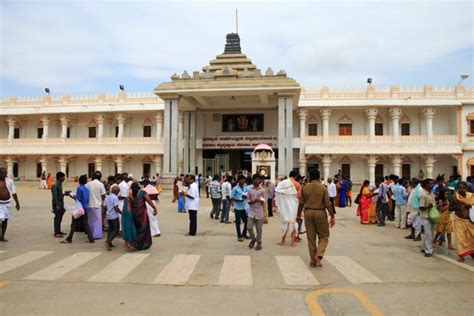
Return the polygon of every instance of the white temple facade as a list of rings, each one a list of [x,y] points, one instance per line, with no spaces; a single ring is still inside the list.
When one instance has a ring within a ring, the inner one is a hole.
[[[252,172],[252,151],[259,144],[267,144],[273,148],[276,161],[276,176],[287,175],[293,168],[305,175],[310,168],[319,168],[325,178],[339,172],[357,182],[391,173],[408,178],[418,176],[421,169],[428,178],[443,174],[474,175],[474,88],[461,85],[451,88],[436,88],[429,85],[418,88],[402,88],[398,86],[383,88],[371,85],[358,89],[336,90],[326,87],[316,90],[306,90],[284,71],[260,70],[240,50],[240,42],[237,34],[229,34],[224,53],[219,55],[199,71],[172,76],[170,82],[161,83],[153,92],[133,94],[127,93],[74,96],[69,95],[28,98],[8,97],[0,101],[0,165],[7,168],[9,176],[22,180],[37,180],[43,170],[54,174],[61,169],[70,178],[100,170],[106,175],[127,171],[137,176],[159,174],[166,179],[184,173],[206,174],[218,172],[221,168],[234,171],[246,169]]]

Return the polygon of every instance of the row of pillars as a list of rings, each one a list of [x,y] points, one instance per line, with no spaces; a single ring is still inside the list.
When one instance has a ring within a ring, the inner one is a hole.
[[[59,116],[59,121],[61,125],[61,139],[67,139],[67,130],[71,123],[70,115],[64,114]],[[163,129],[163,121],[164,119],[163,112],[157,112],[155,115],[156,137],[159,141],[162,137]],[[124,134],[125,123],[128,116],[124,113],[117,113],[115,116],[118,126],[118,138],[123,138]],[[106,119],[105,114],[97,114],[95,117],[97,124],[97,138],[99,139],[103,138],[104,130],[104,126]],[[8,131],[8,140],[13,140],[14,136],[14,131],[15,127],[18,122],[18,118],[14,116],[8,116],[7,121],[9,130]],[[50,115],[46,115],[41,117],[43,132],[42,138],[45,140],[49,137],[49,126],[51,119]]]
[[[389,114],[392,120],[392,126],[393,130],[392,132],[395,142],[400,142],[400,119],[402,115],[402,111],[401,108],[394,107],[389,109]],[[428,142],[433,142],[433,121],[436,111],[434,108],[424,108],[421,113],[426,122],[426,134]],[[369,136],[370,142],[375,142],[375,124],[378,113],[378,109],[374,108],[370,108],[366,110],[366,115],[369,122]],[[321,109],[320,113],[322,121],[322,134],[323,142],[327,142],[329,135],[329,122],[332,112],[330,109]],[[300,139],[304,139],[306,135],[305,129],[307,116],[308,116],[309,112],[308,110],[299,110],[298,115],[300,123]]]
[[[369,180],[371,184],[375,183],[375,170],[377,162],[377,157],[374,155],[370,155],[366,157],[369,174]],[[330,171],[331,163],[333,160],[330,155],[324,155],[321,157],[322,171],[322,175],[325,180],[331,176]],[[424,157],[427,178],[433,178],[434,174],[433,172],[435,163],[436,161],[433,155],[428,155]],[[396,175],[401,176],[402,159],[400,155],[393,155],[391,160],[392,164],[393,171],[392,173]],[[300,166],[299,164],[300,171],[303,169],[306,175],[306,160],[300,160]]]
[[[163,155],[155,155],[153,162],[155,166],[155,173],[162,174],[163,162]],[[123,168],[126,158],[122,156],[116,156],[112,158],[117,168],[117,173],[122,173],[124,172]],[[13,177],[13,167],[16,160],[12,157],[8,157],[4,160],[7,166],[7,174],[9,177]],[[69,162],[68,156],[60,156],[58,160],[59,166],[59,171],[66,173],[67,166]],[[105,157],[99,155],[94,158],[95,170],[102,171],[104,163]],[[39,160],[40,164],[41,162],[42,171],[47,172],[48,170],[48,156],[42,156]],[[58,170],[54,170],[55,172]]]

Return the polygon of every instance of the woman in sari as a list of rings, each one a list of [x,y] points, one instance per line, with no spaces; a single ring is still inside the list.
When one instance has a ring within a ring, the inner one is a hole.
[[[372,200],[373,192],[369,186],[370,181],[365,180],[360,190],[360,200],[357,212],[360,217],[360,224],[373,224],[377,223],[376,213],[375,209],[375,205]]]
[[[151,246],[152,242],[152,238],[151,234],[150,225],[146,203],[153,209],[153,215],[156,216],[157,212],[156,207],[149,196],[144,190],[140,190],[139,184],[135,181],[131,186],[131,195],[129,195],[129,202],[136,233],[136,240],[134,246],[135,250],[143,250],[147,249]]]
[[[123,204],[122,214],[121,218],[122,222],[122,237],[124,240],[124,248],[129,249],[134,248],[137,240],[137,233],[134,222],[132,212],[132,208],[130,198],[130,191],[125,199],[121,201]]]
[[[334,201],[335,207],[337,206],[338,208],[339,204],[339,198],[340,182],[336,175],[335,177],[334,179],[334,183],[336,187],[336,196],[334,197]],[[335,208],[334,209],[335,211]]]
[[[347,192],[348,188],[347,182],[343,179],[340,181],[340,185],[338,193],[339,197],[339,207],[342,208],[346,207],[347,200],[346,197]]]
[[[48,173],[47,180],[47,185],[48,189],[51,189],[53,184],[53,176],[52,178],[51,173]]]
[[[458,261],[460,262],[464,262],[464,257],[469,255],[474,258],[474,224],[471,220],[469,215],[470,209],[474,204],[474,195],[467,191],[467,182],[460,182],[458,185],[458,191],[455,195],[455,200],[458,206],[455,210],[454,223],[454,227],[456,243],[456,248],[459,256]]]

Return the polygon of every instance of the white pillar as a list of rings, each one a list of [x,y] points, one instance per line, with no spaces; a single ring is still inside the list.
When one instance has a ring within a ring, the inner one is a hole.
[[[100,141],[103,137],[104,131],[105,115],[103,114],[99,114],[96,116],[97,128],[97,137]]]
[[[330,167],[332,159],[331,158],[329,155],[323,155],[322,159],[323,175],[323,180],[326,181],[330,176]]]
[[[17,122],[15,117],[11,116],[9,116],[8,118],[7,116],[8,130],[8,141],[12,141],[14,138],[14,131],[16,122]]]
[[[422,111],[423,116],[426,120],[426,130],[427,142],[432,143],[433,141],[433,119],[435,115],[436,111],[434,108],[427,108]]]
[[[425,159],[426,174],[426,178],[434,179],[433,178],[433,173],[434,165],[436,161],[433,156],[434,155],[427,155]]]
[[[154,158],[155,169],[155,173],[160,174],[158,175],[162,176],[163,158],[163,156],[161,155],[156,155]]]
[[[286,174],[288,174],[293,168],[293,96],[284,97],[286,105]]]
[[[95,170],[98,171],[102,171],[103,164],[103,160],[102,155],[101,157],[100,155],[95,157]]]
[[[7,165],[7,175],[8,177],[13,179],[14,177],[13,173],[14,159],[11,157],[7,157],[5,160],[5,161]]]
[[[392,158],[393,174],[398,176],[401,177],[401,168],[402,160],[400,155],[393,155]]]
[[[179,110],[178,115],[178,159],[177,170],[178,174],[183,174],[184,172],[184,142],[184,112]]]
[[[323,109],[319,111],[322,119],[323,124],[322,133],[323,138],[323,142],[327,142],[329,137],[329,121],[332,111],[329,109]]]
[[[117,121],[118,125],[118,133],[117,138],[122,139],[124,135],[124,125],[126,118],[126,114],[122,113],[118,113],[116,116]]]
[[[306,166],[307,160],[306,162],[305,148],[306,126],[306,121],[309,111],[307,110],[299,110],[298,112],[298,116],[300,125],[299,127],[300,132],[299,137],[300,139],[299,158],[298,162],[299,170],[300,175],[305,176],[306,174]]]
[[[163,126],[164,124],[163,141],[163,175],[170,176],[177,176],[177,164],[178,144],[177,146],[178,138],[178,107],[179,103],[178,99],[169,99],[165,101],[164,119]]]
[[[162,137],[163,122],[164,118],[163,116],[163,112],[158,112],[155,114],[156,126],[156,137],[157,141],[161,141]]]
[[[302,176],[306,176],[307,174],[307,160],[305,159],[300,159],[298,160],[299,174]]]
[[[374,143],[375,141],[375,122],[378,111],[379,110],[371,108],[366,110],[366,114],[369,122],[369,141],[370,143]]]
[[[40,160],[41,165],[42,169],[42,172],[47,172],[48,163],[47,156],[42,156]]]
[[[278,160],[278,176],[280,177],[286,175],[286,144],[287,146],[286,139],[286,109],[285,100],[283,97],[279,97],[278,102]]]
[[[45,140],[48,138],[49,128],[50,116],[43,116],[41,119],[41,120],[43,124],[43,132],[42,139]]]
[[[61,126],[61,139],[66,139],[67,137],[67,130],[69,123],[70,119],[69,115],[63,114],[61,115],[60,115],[59,119]]]
[[[60,171],[64,173],[65,174],[66,174],[67,164],[68,162],[66,156],[61,156],[58,161],[60,166]]]
[[[400,141],[400,127],[399,125],[400,119],[402,112],[400,108],[391,108],[389,111],[390,115],[392,119],[393,137],[393,139],[395,143],[399,143]]]
[[[377,160],[375,155],[370,155],[367,159],[368,166],[369,172],[369,181],[371,184],[375,184],[375,169],[377,161]]]
[[[124,162],[122,157],[120,156],[116,156],[114,160],[116,164],[117,168],[117,173],[121,174],[122,172],[123,174],[123,166]]]

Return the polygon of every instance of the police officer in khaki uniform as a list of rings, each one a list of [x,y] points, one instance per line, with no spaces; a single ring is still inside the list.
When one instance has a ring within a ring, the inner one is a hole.
[[[328,244],[330,234],[329,229],[335,226],[335,212],[330,202],[328,190],[320,181],[320,174],[319,170],[311,170],[309,173],[310,183],[305,186],[302,193],[302,197],[304,209],[304,219],[306,228],[309,252],[311,260],[309,265],[312,267],[323,267],[321,262]],[[330,219],[328,222],[328,217],[327,212],[329,212]],[[316,237],[318,241],[316,244]]]

